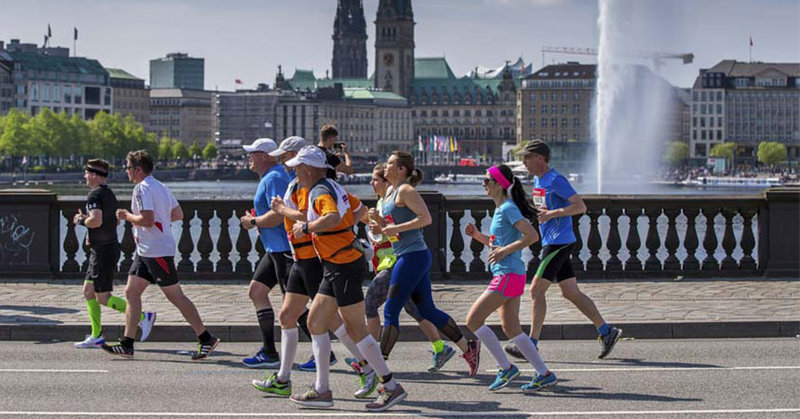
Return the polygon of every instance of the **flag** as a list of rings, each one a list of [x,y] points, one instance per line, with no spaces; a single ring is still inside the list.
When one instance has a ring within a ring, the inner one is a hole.
[[[450,137],[449,138],[449,152],[451,152],[451,153],[455,151],[454,141],[452,136]]]
[[[750,38],[749,43],[751,47],[754,45],[752,38],[752,36],[750,36]]]
[[[422,140],[421,136],[418,136],[418,151],[422,152],[424,149]]]
[[[78,31],[76,27],[74,27],[74,40],[77,40],[78,38]]]
[[[50,24],[48,24],[48,32],[47,34],[48,38],[52,37],[52,33]]]
[[[243,84],[242,80],[237,78],[236,80],[235,78],[235,84]]]
[[[46,47],[48,41],[48,37],[45,33],[44,37],[44,41],[43,48]]]

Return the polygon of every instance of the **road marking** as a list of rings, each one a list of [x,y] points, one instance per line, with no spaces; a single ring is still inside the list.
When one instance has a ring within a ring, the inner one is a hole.
[[[93,370],[59,369],[0,369],[0,372],[17,373],[27,373],[31,372],[36,373],[108,373],[108,370]]]
[[[456,417],[473,416],[478,417],[489,416],[498,417],[527,415],[528,416],[587,416],[652,415],[703,414],[713,415],[722,414],[786,413],[795,413],[800,412],[800,408],[776,408],[772,409],[729,409],[707,410],[673,410],[629,411],[580,411],[566,412],[562,411],[546,412],[539,411],[531,412],[508,412],[486,411],[456,412],[402,413],[382,412],[379,416],[394,417]],[[377,413],[370,413],[331,411],[315,413],[292,412],[288,413],[271,412],[267,413],[201,412],[75,412],[20,411],[0,411],[0,416],[101,416],[134,417],[166,416],[175,417],[273,417],[277,416],[294,417],[374,417]]]
[[[800,366],[739,366],[737,367],[627,367],[583,368],[574,368],[552,369],[553,372],[641,372],[664,371],[717,371],[740,370],[785,370],[800,369]],[[534,369],[520,369],[521,372],[534,372]],[[497,369],[489,369],[485,371],[493,373],[498,371]]]

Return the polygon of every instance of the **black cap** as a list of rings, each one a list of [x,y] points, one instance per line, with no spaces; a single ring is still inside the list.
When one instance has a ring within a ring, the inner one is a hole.
[[[533,153],[542,155],[549,159],[550,155],[550,149],[544,141],[540,139],[535,139],[530,141],[525,145],[524,149],[518,152],[517,155],[525,155]]]

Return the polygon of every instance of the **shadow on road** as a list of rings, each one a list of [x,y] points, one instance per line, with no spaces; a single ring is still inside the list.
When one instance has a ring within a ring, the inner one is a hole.
[[[36,306],[4,305],[0,305],[0,310],[15,311],[20,312],[25,314],[16,315],[0,314],[0,323],[15,323],[34,322],[42,324],[50,324],[52,325],[64,323],[62,321],[50,319],[43,317],[35,317],[41,316],[78,313],[80,310],[60,307]]]
[[[632,358],[606,358],[605,360],[599,361],[584,362],[574,361],[546,361],[551,365],[561,364],[602,366],[611,367],[626,367],[624,366],[637,367],[686,368],[721,368],[724,366],[713,364],[681,362],[654,361]],[[608,361],[616,361],[614,362],[606,362]]]
[[[637,393],[615,392],[603,392],[601,388],[593,387],[566,386],[558,384],[551,390],[526,395],[532,397],[578,398],[623,401],[644,401],[667,402],[702,402],[704,399],[694,398],[682,398],[658,395]]]

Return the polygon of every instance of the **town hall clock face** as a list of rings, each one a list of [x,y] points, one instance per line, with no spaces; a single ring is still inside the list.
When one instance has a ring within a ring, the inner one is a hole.
[[[391,65],[393,62],[393,55],[390,53],[388,53],[383,56],[384,63],[387,65]]]

